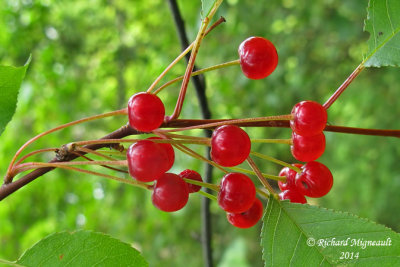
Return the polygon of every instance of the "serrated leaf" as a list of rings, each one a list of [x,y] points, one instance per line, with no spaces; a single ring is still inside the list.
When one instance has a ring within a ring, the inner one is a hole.
[[[107,266],[136,266],[134,267],[148,266],[148,264],[138,251],[128,244],[104,234],[81,230],[74,232],[65,232],[53,234],[43,239],[26,251],[16,263],[26,266]]]
[[[396,66],[400,66],[400,0],[370,0],[368,8],[368,15],[365,24],[365,30],[370,33],[370,37],[368,41],[368,51],[364,59],[366,67]]]
[[[400,235],[386,227],[348,213],[339,212],[305,204],[296,204],[285,201],[281,202],[272,197],[269,201],[263,220],[262,237],[263,258],[266,266],[385,266],[400,266]]]
[[[0,66],[0,136],[11,119],[16,109],[18,95],[21,84],[24,77],[27,69],[29,65],[31,57],[24,66],[20,67],[4,66]]]

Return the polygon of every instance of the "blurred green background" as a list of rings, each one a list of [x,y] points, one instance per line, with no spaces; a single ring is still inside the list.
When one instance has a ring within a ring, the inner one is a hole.
[[[0,65],[23,65],[31,53],[33,58],[21,90],[16,114],[0,138],[0,168],[2,177],[14,153],[30,137],[58,125],[88,116],[122,108],[133,93],[145,90],[181,50],[172,18],[166,0],[89,0],[85,1],[25,0],[2,0],[0,6]],[[204,67],[236,59],[238,46],[245,38],[255,35],[266,37],[276,44],[280,60],[277,70],[266,79],[252,82],[243,76],[237,66],[207,74],[207,94],[214,118],[233,118],[288,114],[295,103],[308,99],[324,102],[361,61],[369,34],[363,32],[363,21],[366,16],[367,1],[326,0],[322,1],[294,0],[247,1],[226,0],[216,16],[225,16],[227,22],[212,32],[203,42],[198,58],[198,67]],[[200,196],[193,194],[184,210],[171,214],[160,212],[152,206],[149,193],[139,189],[70,171],[56,170],[42,177],[0,202],[0,258],[14,260],[25,250],[50,233],[63,230],[86,229],[104,232],[132,244],[141,251],[151,266],[203,266],[200,238]],[[353,213],[400,231],[400,148],[398,139],[331,133],[327,133],[327,150],[320,160],[330,168],[334,176],[334,188],[325,198],[309,200],[312,204]],[[400,97],[400,77],[398,68],[366,69],[329,110],[329,124],[388,129],[400,129],[400,106],[395,103]],[[261,224],[247,230],[237,229],[229,225],[223,212],[213,202],[212,211],[214,261],[219,266],[262,266],[259,235]],[[30,148],[58,147],[71,141],[99,138],[126,123],[128,119],[119,117],[77,126],[39,140]],[[186,24],[189,37],[193,40],[200,22],[201,1],[185,1],[179,2]],[[290,162],[294,161],[287,145],[264,144],[252,146],[254,150]],[[255,129],[246,129],[252,138],[290,138],[291,131],[287,129]],[[201,118],[194,89],[190,87],[181,118]],[[173,172],[179,172],[187,167],[202,171],[203,164],[178,153]],[[160,94],[168,113],[172,112],[180,86],[174,85]],[[281,168],[273,163],[257,161],[262,171],[276,175]],[[186,67],[183,63],[175,67],[167,79],[181,75]],[[213,179],[217,183],[223,173],[215,170]],[[48,154],[35,159],[47,162],[53,155]]]

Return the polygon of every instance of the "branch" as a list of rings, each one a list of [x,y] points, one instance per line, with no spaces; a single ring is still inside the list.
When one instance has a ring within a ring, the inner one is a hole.
[[[400,138],[400,130],[371,129],[350,127],[341,126],[327,125],[324,131],[353,134],[377,136],[394,137]],[[9,184],[3,184],[0,188],[0,201],[6,197],[37,178],[54,169],[55,168],[39,168],[34,171]],[[214,122],[225,121],[227,120],[176,120],[163,124],[161,128],[186,127],[204,124]],[[265,121],[263,122],[250,122],[237,124],[238,126],[257,127],[276,127],[289,128],[289,121]],[[119,129],[105,136],[100,139],[119,139],[131,135],[138,134],[138,132],[134,130],[127,125],[125,125]],[[48,162],[52,163],[70,161],[79,157],[75,154],[69,153],[60,158],[56,157]],[[85,148],[93,150],[109,146],[115,145],[115,143],[111,144],[97,144],[85,146]]]
[[[0,201],[2,200],[22,187],[48,172],[53,170],[55,168],[49,167],[45,167],[43,168],[39,168],[35,170],[15,181],[11,183],[7,184],[3,184],[0,190]],[[130,135],[137,134],[137,131],[133,130],[127,124],[119,129],[105,136],[100,139],[120,139]],[[56,157],[49,161],[49,163],[65,162],[74,160],[74,159],[78,158],[78,155],[73,153],[67,153],[61,157],[57,155]],[[84,147],[88,149],[95,150],[102,148],[110,146],[116,144],[95,144],[86,146]],[[83,155],[87,153],[79,152]]]

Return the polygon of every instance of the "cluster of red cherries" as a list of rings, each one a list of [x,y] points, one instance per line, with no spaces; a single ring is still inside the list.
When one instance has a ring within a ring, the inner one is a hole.
[[[293,117],[290,123],[292,130],[292,143],[291,150],[292,154],[297,160],[307,162],[304,164],[293,164],[294,167],[300,168],[301,172],[297,173],[294,169],[285,166],[278,175],[286,177],[286,182],[278,182],[278,186],[282,191],[279,195],[280,199],[288,199],[292,202],[299,203],[307,203],[305,196],[317,198],[324,196],[329,192],[333,184],[333,178],[329,169],[324,165],[316,161],[324,152],[325,148],[325,136],[323,132],[327,121],[327,113],[325,108],[317,102],[311,101],[302,101],[294,106],[291,113]]]
[[[305,196],[314,197],[321,197],[329,191],[333,184],[332,176],[328,168],[322,164],[315,161],[323,152],[325,148],[325,137],[323,133],[327,118],[326,111],[320,104],[312,101],[304,101],[295,105],[292,111],[291,127],[293,131],[292,138],[292,154],[296,159],[307,163],[303,164],[293,164],[294,168],[284,167],[279,175],[286,177],[286,182],[279,182],[279,186],[283,192],[279,195],[280,199],[288,199],[293,202],[306,203]],[[151,137],[132,144],[127,151],[127,160],[130,175],[139,182],[153,182],[152,201],[155,207],[163,211],[170,212],[179,210],[186,205],[190,193],[198,192],[202,187],[191,183],[187,180],[202,182],[200,174],[193,170],[186,170],[177,175],[168,172],[174,163],[175,157],[173,146],[169,143],[156,142],[162,137]],[[220,182],[217,200],[219,205],[227,214],[228,221],[233,225],[240,228],[247,228],[256,224],[263,215],[263,204],[256,196],[256,188],[252,180],[246,174],[235,172],[225,174]],[[232,167],[241,164],[249,157],[251,150],[251,140],[244,130],[234,124],[227,124],[216,128],[213,132],[210,143],[211,149],[211,159],[217,164],[223,167]],[[260,37],[252,37],[247,39],[239,46],[240,66],[245,76],[251,79],[261,79],[266,77],[274,71],[278,63],[278,56],[274,45],[267,39]],[[130,126],[140,132],[148,133],[159,128],[164,121],[165,115],[165,109],[161,100],[154,94],[142,92],[132,96],[128,103],[128,114]]]

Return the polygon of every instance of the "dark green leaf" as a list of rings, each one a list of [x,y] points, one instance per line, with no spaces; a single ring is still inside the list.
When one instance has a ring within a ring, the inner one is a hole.
[[[65,232],[53,234],[43,239],[25,252],[16,263],[28,266],[132,266],[139,267],[148,265],[138,251],[128,244],[120,241],[104,234],[81,230],[76,232]]]
[[[0,66],[0,135],[4,130],[6,126],[11,119],[16,109],[18,95],[21,83],[24,77],[30,62],[30,57],[27,62],[24,66],[20,67],[4,66]]]
[[[400,260],[400,235],[386,227],[350,214],[309,205],[295,204],[286,201],[282,202],[271,197],[266,211],[262,233],[263,258],[266,266],[336,266],[340,264],[347,266],[399,266]]]
[[[365,66],[370,67],[393,66],[400,66],[400,1],[396,0],[370,0],[368,10],[368,16],[365,22],[365,30],[369,32],[371,36],[368,42],[368,51],[365,59]]]

